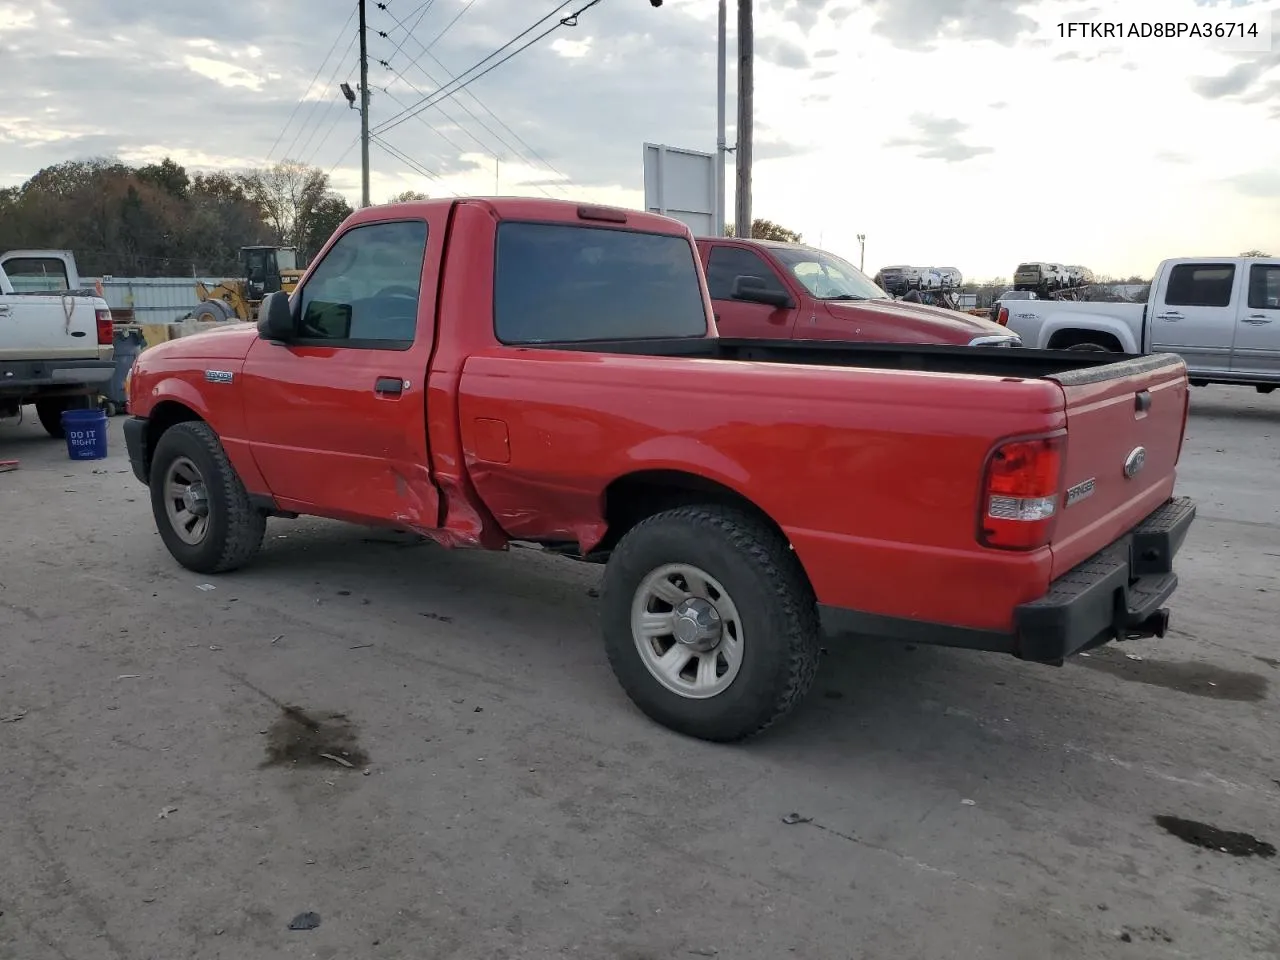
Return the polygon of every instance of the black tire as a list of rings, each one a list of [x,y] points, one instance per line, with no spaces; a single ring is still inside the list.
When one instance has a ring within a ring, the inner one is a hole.
[[[1108,347],[1102,344],[1094,342],[1082,342],[1070,346],[1065,349],[1072,351],[1089,352],[1114,352]]]
[[[38,419],[51,438],[62,439],[66,436],[61,420],[62,412],[71,408],[69,398],[63,397],[56,397],[36,401],[35,405]]]
[[[794,553],[782,535],[762,521],[734,508],[703,505],[680,507],[649,517],[627,533],[613,552],[605,573],[601,594],[602,630],[608,658],[618,681],[632,701],[651,719],[680,733],[712,742],[733,742],[758,734],[789,713],[810,689],[816,673],[820,651],[820,631],[813,591]],[[656,679],[644,662],[632,632],[631,617],[632,602],[646,575],[669,563],[690,563],[718,580],[733,599],[743,623],[742,665],[727,689],[707,699],[691,699],[670,690]]]
[[[201,420],[176,424],[164,432],[156,445],[149,474],[152,508],[158,531],[168,550],[181,565],[193,571],[209,574],[229,572],[247,564],[260,549],[265,532],[266,515],[252,506],[245,488],[230,462],[214,430]],[[185,458],[193,463],[202,477],[207,494],[208,522],[203,539],[197,544],[187,543],[178,535],[169,517],[164,496],[165,479],[170,466],[180,458]]]

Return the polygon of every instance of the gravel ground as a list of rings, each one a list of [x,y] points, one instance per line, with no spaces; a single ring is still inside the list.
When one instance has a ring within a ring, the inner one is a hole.
[[[1200,515],[1181,557],[1172,636],[1102,650],[1055,670],[994,655],[871,642],[832,644],[811,699],[787,723],[745,746],[719,747],[678,737],[638,715],[613,681],[597,638],[593,594],[600,570],[520,549],[504,554],[450,552],[400,536],[317,521],[271,521],[266,549],[252,568],[211,581],[178,568],[156,537],[145,490],[129,474],[118,425],[108,461],[75,464],[32,423],[0,425],[0,458],[20,457],[21,469],[0,475],[0,756],[0,959],[235,958],[733,958],[1274,958],[1280,950],[1280,828],[1277,687],[1280,682],[1280,399],[1233,388],[1197,389],[1179,490],[1200,500]],[[319,915],[315,930],[288,929],[303,912]]]

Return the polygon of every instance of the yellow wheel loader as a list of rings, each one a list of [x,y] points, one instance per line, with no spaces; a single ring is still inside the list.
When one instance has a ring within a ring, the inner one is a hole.
[[[198,321],[256,320],[261,301],[269,294],[281,290],[292,292],[305,271],[299,269],[296,247],[248,246],[240,249],[240,260],[244,270],[243,277],[225,280],[212,287],[200,281],[196,282],[196,291],[201,303],[191,312],[191,316]]]

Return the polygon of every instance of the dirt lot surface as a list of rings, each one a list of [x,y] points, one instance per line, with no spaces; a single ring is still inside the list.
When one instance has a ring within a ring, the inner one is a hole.
[[[597,960],[839,958],[1276,958],[1280,949],[1280,647],[1280,398],[1215,387],[1197,391],[1179,490],[1200,500],[1200,516],[1179,560],[1173,636],[1105,649],[1055,670],[983,653],[832,640],[813,695],[791,720],[746,746],[720,747],[680,738],[641,717],[614,683],[597,637],[594,589],[600,570],[520,549],[506,554],[452,553],[402,536],[316,521],[272,521],[260,561],[240,573],[210,580],[178,568],[155,535],[147,493],[129,472],[116,419],[108,461],[75,464],[32,423],[0,425],[0,459],[20,457],[21,469],[0,475],[0,959],[11,960],[582,957]],[[320,926],[291,931],[290,922],[310,911]]]

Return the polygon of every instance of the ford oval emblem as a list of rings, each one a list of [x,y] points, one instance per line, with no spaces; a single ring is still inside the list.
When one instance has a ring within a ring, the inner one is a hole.
[[[1144,447],[1140,446],[1132,450],[1127,457],[1124,464],[1123,471],[1125,477],[1131,479],[1142,470],[1145,464],[1146,456],[1146,452]]]

